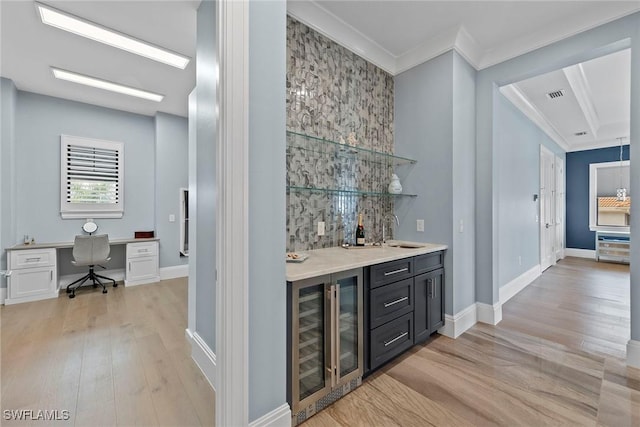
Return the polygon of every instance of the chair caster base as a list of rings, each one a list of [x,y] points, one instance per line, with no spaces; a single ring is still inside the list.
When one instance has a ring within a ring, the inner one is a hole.
[[[119,284],[115,283],[113,285],[114,289],[116,287],[118,287],[118,285]]]
[[[107,293],[107,289],[103,289],[102,293],[105,294]]]
[[[72,292],[69,296],[70,300],[71,299],[75,298],[75,294],[73,293]]]

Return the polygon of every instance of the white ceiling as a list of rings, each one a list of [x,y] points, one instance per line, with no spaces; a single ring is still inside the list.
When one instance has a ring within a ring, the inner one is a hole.
[[[0,75],[12,79],[19,89],[152,116],[158,111],[187,116],[187,98],[195,83],[196,16],[200,0],[93,1],[45,1],[49,5],[113,29],[191,57],[192,61],[184,71],[44,25],[40,21],[33,1],[0,1]],[[494,64],[640,9],[640,1],[469,1],[404,1],[392,0],[332,1],[288,0],[287,7],[290,14],[393,74],[400,72],[454,47],[478,69]],[[49,66],[56,67],[163,94],[165,98],[160,104],[54,79]],[[608,88],[592,83],[593,99],[604,99]],[[606,114],[614,114],[611,109],[602,108],[600,120],[604,123],[613,122]]]
[[[640,10],[640,1],[440,1],[362,0],[356,1],[332,0],[288,0],[288,11],[294,17],[369,60],[392,74],[397,74],[453,48],[457,50],[477,69],[482,69],[567,37]]]
[[[42,24],[33,1],[1,1],[0,2],[0,75],[13,80],[18,89],[146,115],[153,115],[159,111],[187,117],[187,97],[195,85],[196,13],[200,2],[193,0],[171,1],[45,1],[48,5],[137,38],[182,54],[192,58],[186,69],[182,70],[151,60]],[[50,69],[51,66],[166,95],[163,101],[158,103],[59,80],[54,78]]]
[[[537,123],[546,133],[567,151],[573,151],[617,145],[620,137],[628,138],[630,131],[630,66],[631,56],[629,48],[625,50],[512,84],[500,90],[533,121]],[[550,100],[546,93],[562,90],[564,95]],[[584,131],[585,135],[575,135]]]

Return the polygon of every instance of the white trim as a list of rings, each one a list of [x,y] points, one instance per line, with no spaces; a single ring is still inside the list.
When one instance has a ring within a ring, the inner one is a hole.
[[[504,304],[510,299],[526,287],[541,275],[541,266],[538,264],[506,284],[499,289],[499,298],[500,304]]]
[[[564,150],[568,151],[569,147],[569,143],[563,138],[561,134],[538,108],[533,104],[519,87],[515,83],[500,87],[499,89],[502,94],[528,118]]]
[[[127,287],[131,287],[141,285],[157,283],[160,283],[160,275],[144,279],[136,280],[130,280],[124,279],[124,286]]]
[[[184,277],[188,277],[189,272],[188,264],[180,265],[159,268],[160,274],[160,280],[167,280],[171,279]]]
[[[249,423],[249,427],[291,427],[291,411],[289,405],[285,403],[279,407],[257,419]]]
[[[582,64],[578,64],[561,69],[568,81],[570,86],[583,113],[594,139],[597,138],[597,133],[600,127],[600,123],[599,118],[594,106],[591,89],[588,81],[584,72]]]
[[[0,304],[5,304],[5,302],[7,295],[7,288],[0,288]]]
[[[630,160],[626,160],[621,162],[619,161],[604,162],[598,163],[591,163],[589,166],[589,227],[590,231],[613,231],[630,232],[630,226],[601,226],[597,225],[596,209],[597,203],[597,190],[598,186],[597,181],[597,169],[618,168],[621,166],[626,166],[630,167]]]
[[[97,269],[94,271],[98,274],[111,278],[117,282],[124,281],[125,277],[125,269],[119,269],[101,270]],[[71,283],[87,274],[88,270],[81,273],[72,274],[60,276],[58,280],[58,289],[62,289]],[[106,286],[110,282],[104,282]]]
[[[248,226],[248,148],[249,144],[248,119],[249,92],[248,81],[249,55],[249,1],[222,0],[216,2],[217,51],[220,74],[217,95],[219,118],[215,160],[217,201],[216,206],[216,253],[217,259],[216,304],[216,356],[220,357],[217,384],[215,425],[220,426],[248,426],[248,339],[249,335],[248,326],[248,249],[249,245]]]
[[[323,35],[391,74],[396,74],[396,57],[389,52],[377,43],[354,28],[318,4],[312,1],[287,1],[287,14]],[[418,63],[426,61],[422,60]]]
[[[502,319],[502,304],[498,302],[492,305],[487,304],[478,302],[476,303],[477,311],[477,321],[493,325],[497,325]]]
[[[453,316],[445,314],[445,325],[437,331],[438,333],[454,339],[458,337],[471,327],[474,326],[477,321],[477,307],[475,303],[457,313]]]
[[[574,248],[566,248],[564,251],[564,255],[569,257],[573,257],[586,258],[595,260],[596,258],[596,252],[595,250],[591,250]]]
[[[627,344],[627,364],[636,368],[640,368],[640,341],[630,339]]]
[[[191,357],[199,368],[215,392],[216,388],[215,385],[217,381],[217,372],[216,355],[206,343],[199,335],[197,332],[193,332],[187,328],[185,331],[185,335],[191,346]]]

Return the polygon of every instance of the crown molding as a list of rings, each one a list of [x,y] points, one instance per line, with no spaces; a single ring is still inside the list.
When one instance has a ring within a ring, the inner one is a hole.
[[[287,1],[287,14],[311,28],[384,70],[392,75],[396,74],[396,57],[375,42],[321,6],[311,0]]]
[[[287,4],[287,13],[292,17],[393,75],[398,74],[438,56],[452,49],[459,53],[475,70],[481,70],[524,54],[577,34],[640,11],[640,6],[616,15],[604,18],[595,11],[590,12],[593,16],[582,17],[581,22],[595,22],[587,26],[579,22],[565,23],[562,33],[545,28],[528,35],[514,39],[492,49],[483,49],[463,26],[448,29],[418,46],[398,56],[394,55],[379,44],[312,0],[289,0]]]
[[[544,115],[543,113],[538,110],[518,87],[516,84],[510,84],[499,89],[501,93],[546,134],[564,150],[566,151],[570,151],[570,147],[566,140],[561,135]]]

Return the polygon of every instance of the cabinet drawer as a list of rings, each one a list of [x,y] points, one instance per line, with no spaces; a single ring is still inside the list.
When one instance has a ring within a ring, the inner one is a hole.
[[[370,285],[371,289],[390,283],[391,283],[414,276],[413,267],[413,258],[406,258],[403,259],[380,264],[370,267]]]
[[[442,267],[444,260],[444,252],[440,251],[441,252],[432,253],[416,256],[414,259],[415,274],[419,274],[431,271]]]
[[[127,258],[130,258],[146,256],[152,256],[157,255],[158,251],[158,246],[157,242],[153,241],[154,242],[149,242],[131,243],[127,244]]]
[[[371,368],[374,369],[413,346],[413,313],[409,313],[385,324],[371,331]]]
[[[410,313],[414,308],[413,279],[410,278],[391,284],[379,287],[371,291],[370,296],[370,312],[371,328],[375,328],[406,313]]]
[[[9,269],[19,269],[54,266],[56,263],[56,254],[55,249],[34,249],[32,250],[15,250],[11,251]]]

